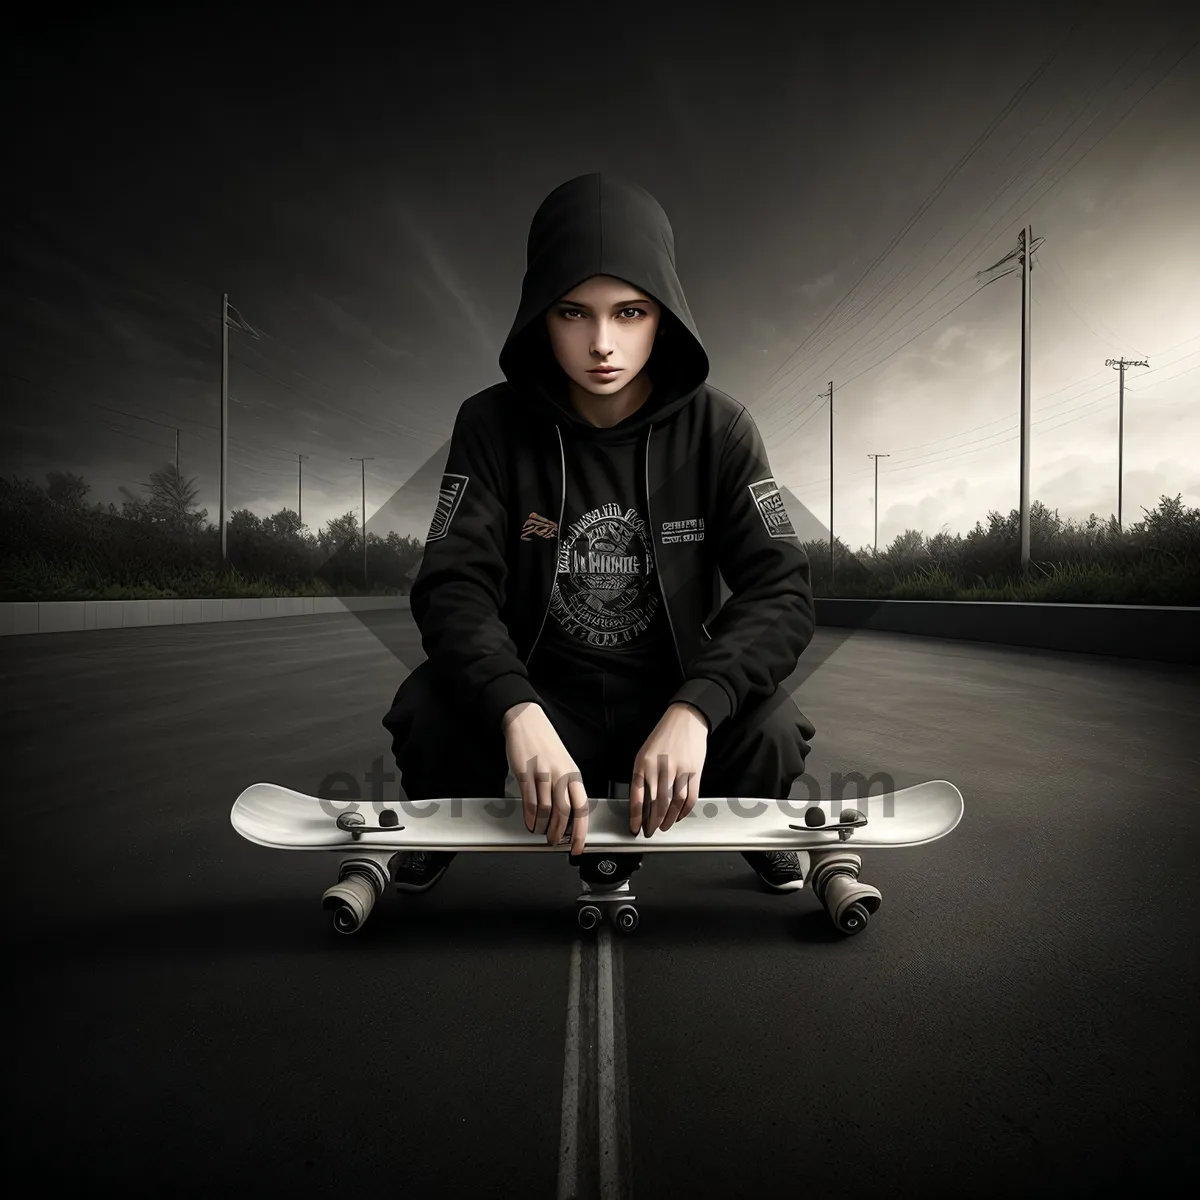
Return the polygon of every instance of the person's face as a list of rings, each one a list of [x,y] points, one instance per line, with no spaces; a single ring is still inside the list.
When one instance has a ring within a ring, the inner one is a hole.
[[[642,291],[623,281],[607,275],[596,275],[577,286],[549,307],[545,321],[556,360],[571,380],[594,395],[604,396],[618,393],[638,376],[651,354],[660,320],[660,305]],[[616,371],[609,375],[593,373],[593,369],[601,366],[616,367]]]

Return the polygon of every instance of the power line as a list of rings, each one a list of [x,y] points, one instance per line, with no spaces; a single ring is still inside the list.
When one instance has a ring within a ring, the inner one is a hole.
[[[64,246],[73,258],[86,260],[93,271],[99,271],[116,278],[126,290],[153,300],[159,307],[166,305],[179,315],[206,329],[210,329],[214,318],[199,311],[208,302],[203,298],[211,295],[212,287],[182,273],[177,266],[172,268],[177,290],[184,284],[191,287],[197,299],[193,308],[180,304],[177,294],[160,291],[135,280],[128,274],[121,274],[120,266],[89,252],[90,247],[85,243],[73,244],[63,243],[61,230],[27,216],[17,228],[33,233],[44,243],[56,249]],[[439,431],[406,425],[385,417],[385,421],[406,435],[438,439],[444,437]],[[299,358],[305,357],[282,340],[262,329],[255,329],[254,333],[260,338],[268,339]],[[345,389],[335,389],[315,378],[296,372],[303,378],[337,395],[343,395]],[[369,385],[367,389],[390,403],[395,403],[395,397],[386,396],[377,386]],[[337,415],[360,419],[352,412],[343,408]]]
[[[1191,46],[1180,55],[1177,58],[1174,63],[1163,72],[1162,73],[1157,80],[1148,87],[1143,92],[1125,111],[1111,127],[1099,138],[1076,160],[1068,170],[1068,171],[1063,173],[1063,176],[1060,176],[1059,183],[1071,169],[1072,171],[1077,164],[1084,157],[1094,149],[1096,145],[1106,137],[1116,125],[1120,123],[1137,104],[1141,102],[1150,91],[1160,83],[1163,81],[1161,80],[1167,76],[1173,68],[1186,57],[1197,44],[1200,44],[1200,38],[1197,38],[1191,45]],[[889,353],[893,356],[900,349],[902,349],[913,340],[927,329],[932,327],[933,324],[936,324],[946,316],[950,315],[950,312],[954,311],[972,295],[975,293],[971,293],[957,304],[950,310],[937,319],[929,325],[925,327],[912,337],[904,343]],[[1099,113],[1097,113],[1088,124],[1084,126],[1084,129],[1080,131],[1080,133],[1076,135],[1064,150],[1050,165],[1052,168],[1056,163],[1062,159],[1067,152],[1075,145],[1079,138],[1083,133],[1087,131],[1095,121],[1097,116],[1099,116]],[[1010,204],[1008,209],[997,220],[984,236],[986,238],[991,232],[999,222],[999,220],[1003,218],[1015,205],[1017,203],[1030,191],[1033,186],[1036,186],[1036,180],[1035,183],[1026,188],[1024,192],[1017,199],[1017,200]],[[879,364],[877,363],[868,367],[861,371],[856,375],[849,378],[844,381],[841,386],[845,386],[854,380],[858,378],[872,370]],[[785,441],[790,440],[790,437],[795,435],[793,434],[798,431],[798,429],[808,422],[804,421],[797,428],[790,433],[786,434],[780,441]],[[943,281],[947,278],[950,273],[949,271],[947,275],[943,276],[939,283],[935,285],[933,290],[940,286]],[[976,242],[976,248],[978,247],[983,238]],[[1042,174],[1044,176],[1050,168],[1047,168],[1047,171],[1043,171]],[[1139,73],[1139,78],[1145,73],[1144,71]],[[1037,199],[1039,200],[1043,197],[1040,194]],[[1157,53],[1154,57],[1155,58],[1159,57]],[[929,272],[927,272],[926,277],[928,276]],[[952,268],[951,271],[952,271],[956,268]],[[944,258],[945,254],[941,257]],[[1124,89],[1128,91],[1128,88]],[[955,243],[956,246],[959,243]],[[949,254],[949,251],[945,252]],[[940,258],[938,261],[942,261]],[[936,263],[933,265],[936,267]],[[961,237],[959,240],[962,241]],[[1037,201],[1032,202],[1036,203]]]
[[[1086,319],[1073,305],[1067,291],[1070,285],[1065,271],[1057,257],[1049,253],[1048,249],[1044,244],[1035,255],[1035,263],[1044,257],[1046,262],[1053,270],[1045,276],[1059,293],[1069,309],[1098,341],[1104,341]],[[1111,340],[1123,345],[1137,353],[1142,353],[1115,333],[1103,320],[1097,317],[1097,321],[1107,330]],[[1060,285],[1053,277],[1053,271],[1057,271],[1063,281]]]
[[[885,283],[872,298],[868,300],[852,315],[856,316],[860,313],[866,314],[873,310],[881,301],[886,299],[898,288],[899,284],[909,277],[916,268],[920,260],[918,255],[914,254],[908,267],[889,284]],[[974,228],[986,218],[987,208],[979,218],[970,218],[964,231],[958,238],[935,262],[925,273],[918,282],[918,287],[956,247],[961,244]],[[998,188],[993,190],[997,197],[1002,196],[1024,170],[1026,166],[1035,155],[1032,150],[1013,174]],[[944,275],[922,298],[932,296],[945,280],[964,262],[973,255],[973,251],[967,254]],[[1081,113],[1105,85],[1109,81],[1106,79],[1097,85],[1080,110]],[[786,401],[787,395],[777,398],[767,406],[767,412]],[[1017,144],[1005,156],[1000,165],[1009,158],[1015,150],[1025,139],[1031,131],[1027,131]],[[898,321],[902,320],[907,312],[911,311],[911,304],[906,308],[902,308],[899,315],[892,321],[893,326]],[[830,336],[820,347],[814,347],[813,354],[818,353],[829,346],[833,340]],[[945,226],[944,222],[931,238],[927,239],[921,249],[930,244]],[[1037,128],[1056,105],[1052,104],[1048,110],[1033,128]],[[800,364],[788,374],[793,376],[800,368]],[[848,349],[860,343],[863,338],[858,338]],[[773,388],[768,388],[766,393],[761,394],[760,399],[764,398]],[[1068,124],[1067,129],[1079,118],[1075,117]],[[1062,132],[1054,140],[1052,145],[1061,139]],[[839,354],[839,358],[834,360],[834,364],[841,359]],[[1133,50],[1128,57],[1133,57]],[[988,205],[989,210],[992,205]]]
[[[1159,87],[1164,81],[1200,44],[1200,36],[1197,36],[1183,51],[1122,113],[1094,143],[1063,173],[1046,194],[1053,194],[1069,174],[1103,141],[1143,102],[1148,95]],[[1174,43],[1173,35],[1154,56],[1155,60],[1168,46]]]
[[[855,317],[867,315],[881,304],[889,301],[898,293],[900,285],[917,269],[923,251],[930,246],[951,222],[945,220],[916,250],[909,254],[907,266],[898,266],[895,274],[884,285],[876,295],[868,300],[851,314]],[[999,171],[1003,166],[1061,104],[1061,100],[1053,100],[1036,122],[1027,129],[996,165],[995,171]],[[998,187],[989,187],[986,192],[993,198],[988,207],[1009,188],[1034,156],[1035,151],[1031,150],[1025,157],[1019,167]],[[981,222],[986,214],[986,208],[983,216],[969,218],[964,232],[959,240],[968,235],[971,229]]]
[[[438,438],[444,436],[436,430],[406,425],[383,416],[384,420],[398,431],[409,436]],[[335,395],[344,395],[345,389],[335,388],[315,377],[292,368],[293,372],[306,381]],[[273,334],[260,330],[261,336],[303,361],[302,354]],[[368,385],[367,389],[384,399],[388,399],[381,390],[373,385]],[[362,419],[356,417],[361,423],[366,424]],[[375,430],[381,434],[387,431]],[[287,388],[291,385],[281,384]]]
[[[929,466],[964,458],[996,448],[1014,440],[1015,435],[1002,436],[1017,427],[1009,424],[1004,430],[999,430],[956,447],[947,447],[947,451],[933,451],[907,459],[898,459],[898,463],[888,468],[888,473]],[[1068,408],[1062,412],[1049,413],[1032,422],[1035,425],[1042,425],[1050,421],[1061,421],[1056,425],[1052,425],[1047,428],[1051,431],[1091,415],[1098,405],[1107,404],[1110,398],[1106,395],[1073,408]],[[976,426],[945,438],[904,448],[905,449],[917,449],[962,437],[968,433],[977,431],[1011,418],[1003,417],[983,425]],[[1070,404],[1089,394],[1109,387],[1107,372],[1096,372],[1106,376],[1104,382],[1048,407],[1055,408]],[[1178,363],[1200,351],[1196,350],[1171,363],[1166,363],[1163,367],[1151,369],[1144,374],[1144,378]],[[1200,363],[1167,377],[1154,381],[1154,384],[1165,382],[1200,368]],[[828,482],[828,476],[806,480],[802,486],[805,488],[812,487]],[[1190,338],[1161,352],[1157,357],[1164,355],[1198,338]],[[869,468],[861,471],[851,472],[848,477],[856,477],[870,472]],[[795,493],[801,485],[787,484]],[[978,445],[979,449],[971,451],[968,447]],[[1090,376],[1077,382],[1085,382],[1094,376]],[[939,458],[934,456],[942,453],[946,456]],[[1045,396],[1057,394],[1052,391]],[[1077,386],[1070,383],[1067,387]],[[1067,420],[1059,420],[1065,416]],[[993,441],[996,437],[1001,440]]]
[[[1104,376],[1105,382],[1094,387],[1058,402],[1050,407],[1056,407],[1066,403],[1070,403],[1091,392],[1108,386],[1108,378],[1106,370],[1100,370],[1082,379],[1074,381],[1035,398],[1035,403],[1040,404],[1047,399],[1100,376]],[[971,427],[956,434],[928,442],[911,445],[899,448],[901,453],[943,443],[989,427],[989,426],[1010,419],[1006,416],[984,424]],[[1200,335],[1196,335],[1165,349],[1150,357],[1162,358],[1179,348],[1194,341],[1200,340]],[[1175,362],[1179,362],[1195,353],[1200,353],[1200,350],[1191,352]],[[1162,369],[1175,363],[1166,363]],[[1152,374],[1152,370],[1146,374]]]
[[[1009,189],[1023,174],[1027,166],[1037,154],[1036,150],[1032,149],[1025,156],[1020,164],[999,187],[992,189],[995,199],[978,219],[972,219],[968,221],[967,227],[957,240],[951,245],[918,282],[923,282],[942,261],[969,235],[971,231],[986,219],[986,213]],[[1053,140],[1047,150],[1042,152],[1044,154],[1055,145],[1089,106],[1094,98],[1106,85],[1111,77],[1105,77],[1092,91],[1074,116]],[[917,255],[913,255],[909,267],[899,275],[892,286],[874,301],[870,303],[865,311],[869,312],[881,300],[886,300],[888,296],[895,292],[899,285],[912,274],[920,260]],[[1027,138],[1032,131],[1040,126],[1048,115],[1057,107],[1058,102],[1053,102],[1036,124],[1027,132],[1005,156],[997,166],[1002,166]],[[974,256],[975,250],[969,252],[936,283],[928,294],[932,294],[955,270],[969,259]],[[1026,188],[1026,192],[1044,177],[1048,168],[1042,168],[1035,171],[1033,180]],[[1122,63],[1118,71],[1135,55],[1136,50],[1131,50]],[[991,227],[985,237],[1000,223],[998,219]],[[901,316],[908,309],[902,311]]]
[[[838,312],[846,301],[895,247],[975,154],[987,141],[1062,51],[1089,11],[1085,6],[1055,50],[1045,58],[1018,89],[975,141],[951,168],[934,189],[849,289],[776,371],[776,376],[795,358]],[[769,379],[768,390],[772,387]]]
[[[961,261],[950,268],[926,295],[932,295],[958,267],[975,253],[982,241],[988,237],[996,227],[1012,210],[1049,172],[1073,147],[1094,123],[1104,110],[1102,107],[1087,123],[1048,166],[1039,172],[1038,177],[1024,189],[992,225],[982,237],[976,241],[975,245]],[[1044,196],[1061,182],[1096,146],[1127,116],[1160,82],[1194,49],[1197,44],[1200,44],[1200,38],[1198,38],[1177,58],[1173,64],[1160,74],[1159,78],[1143,91],[1141,95],[1130,105],[1126,109],[1118,119],[1077,158],[1058,179],[1051,184],[1030,203],[1030,208],[1041,200]],[[926,273],[918,283],[918,285],[926,279],[939,264],[968,236],[969,230],[968,233],[964,233],[953,245],[946,250]],[[1080,110],[1081,115],[1084,110],[1085,112],[1092,100],[1102,89],[1107,80],[1105,80],[1095,89],[1091,93]],[[1138,78],[1145,74],[1145,69],[1143,69],[1131,84],[1127,85],[1123,90],[1127,91],[1136,83]],[[775,407],[781,402],[777,400],[768,406],[768,412],[771,407]],[[1133,57],[1133,51],[1126,58],[1122,64],[1122,66]],[[1161,50],[1153,56],[1154,60],[1158,58],[1162,51]],[[1055,140],[1056,144],[1062,138],[1063,134],[1061,134]],[[1000,194],[1010,186],[1006,183]],[[889,329],[896,324],[895,319]],[[858,342],[852,344],[851,348]],[[786,400],[786,396],[782,399]]]
[[[888,469],[889,474],[916,469],[921,469],[960,458],[966,458],[998,448],[1014,440],[1017,435],[1013,434],[999,440],[962,454],[958,452],[963,448],[956,448],[944,458],[931,458],[923,456],[927,461],[907,461],[903,464]],[[1056,420],[1057,424],[1047,425],[1046,431],[1050,432],[1095,414],[1094,410],[1099,406],[1110,404],[1110,397],[1106,395],[1073,409],[1044,417],[1032,423],[1039,425]],[[978,440],[989,442],[991,438]],[[990,437],[999,437],[998,433]],[[1188,370],[1198,369],[1194,367]]]
[[[897,353],[952,313],[988,285],[984,284],[976,288],[946,312],[941,314],[928,324],[921,328],[902,343],[891,351],[889,357]],[[770,435],[778,438],[777,445],[781,445],[791,439],[806,422],[802,422],[800,426],[780,436],[778,430]],[[874,363],[842,382],[839,386],[844,387],[855,380],[875,369],[880,363]]]

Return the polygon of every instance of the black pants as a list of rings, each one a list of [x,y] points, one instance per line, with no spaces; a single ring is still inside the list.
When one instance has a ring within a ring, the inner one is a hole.
[[[408,800],[424,800],[455,796],[502,796],[509,769],[502,729],[483,729],[464,719],[434,683],[428,662],[423,662],[403,681],[382,724],[393,735],[392,750]],[[610,784],[629,787],[635,756],[661,717],[675,689],[618,687],[615,677],[601,672],[573,676],[566,688],[544,680],[532,679],[551,723],[578,766],[588,797],[607,798]],[[705,796],[743,796],[786,800],[794,781],[802,775],[814,728],[782,687],[775,694],[728,719],[709,737],[700,788]]]

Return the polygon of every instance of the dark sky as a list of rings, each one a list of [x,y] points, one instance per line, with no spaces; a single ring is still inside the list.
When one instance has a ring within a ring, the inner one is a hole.
[[[313,527],[360,504],[359,456],[366,455],[370,528],[423,536],[455,411],[465,397],[501,379],[496,359],[517,307],[530,217],[552,187],[583,171],[612,170],[648,187],[673,220],[680,275],[712,363],[711,381],[752,409],[779,477],[818,523],[828,518],[828,414],[815,395],[835,380],[837,533],[857,547],[873,538],[873,453],[891,453],[880,466],[880,543],[909,528],[963,530],[1018,503],[1019,280],[1014,274],[982,287],[973,275],[1008,253],[1025,221],[1046,241],[1034,260],[1032,494],[1068,517],[1116,509],[1116,379],[1105,358],[1150,356],[1150,367],[1129,372],[1125,424],[1125,508],[1136,517],[1164,492],[1200,505],[1200,405],[1200,227],[1188,205],[1200,191],[1200,20],[1187,4],[1101,4],[850,7],[842,14],[781,5],[680,5],[669,19],[640,6],[512,6],[443,6],[418,21],[331,9],[321,24],[255,7],[209,6],[189,17],[102,6],[82,23],[29,24],[5,45],[6,174],[3,197],[3,472],[41,480],[49,469],[77,471],[106,502],[168,461],[179,428],[182,469],[216,520],[221,294],[263,335],[231,334],[230,506],[265,515],[296,503],[296,453],[304,453],[304,520]]]

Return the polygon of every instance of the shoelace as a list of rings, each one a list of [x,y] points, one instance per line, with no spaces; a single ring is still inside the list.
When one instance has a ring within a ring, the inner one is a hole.
[[[792,851],[776,851],[774,852],[767,852],[767,860],[770,866],[776,869],[795,869],[798,865],[796,857]]]

